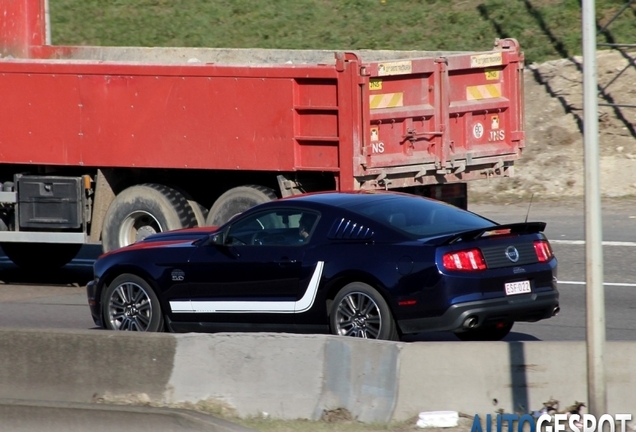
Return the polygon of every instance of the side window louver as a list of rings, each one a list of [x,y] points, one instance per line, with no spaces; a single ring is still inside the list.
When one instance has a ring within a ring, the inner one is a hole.
[[[328,234],[328,238],[333,239],[356,240],[366,240],[373,237],[374,233],[371,229],[347,219],[343,218],[335,221]]]

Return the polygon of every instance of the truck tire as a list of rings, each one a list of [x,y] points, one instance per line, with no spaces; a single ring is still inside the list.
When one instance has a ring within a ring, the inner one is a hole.
[[[7,242],[2,244],[2,249],[9,259],[17,266],[26,269],[56,269],[62,267],[70,262],[77,254],[83,245],[79,244],[51,243],[21,243]]]
[[[219,226],[231,219],[235,215],[257,205],[274,200],[278,198],[273,189],[257,185],[246,185],[237,187],[230,189],[221,195],[214,203],[207,216],[206,224],[210,226]]]
[[[105,253],[136,242],[154,233],[197,226],[197,222],[194,212],[183,194],[172,188],[163,185],[150,183],[129,187],[117,195],[109,207],[106,213],[102,230],[102,245]]]
[[[206,218],[208,213],[208,209],[204,206],[196,201],[188,199],[188,202],[192,209],[195,216],[197,222],[197,226],[205,226],[206,222]]]
[[[186,190],[178,186],[174,186],[170,186],[183,195],[194,212],[195,218],[199,227],[205,226],[208,209],[204,206],[195,200],[193,198]]]

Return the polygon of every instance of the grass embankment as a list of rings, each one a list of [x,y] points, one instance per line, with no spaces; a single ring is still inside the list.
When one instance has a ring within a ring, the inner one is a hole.
[[[61,45],[169,46],[249,48],[324,49],[477,50],[489,50],[496,37],[515,37],[521,42],[528,63],[581,54],[581,5],[579,0],[50,0],[53,43]],[[597,38],[600,43],[636,43],[636,4],[632,4]],[[624,0],[596,0],[597,22],[601,30],[628,2]]]

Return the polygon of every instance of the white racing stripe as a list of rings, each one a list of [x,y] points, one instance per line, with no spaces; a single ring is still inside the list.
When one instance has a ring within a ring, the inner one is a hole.
[[[575,245],[585,245],[587,241],[583,240],[553,240],[549,239],[550,243],[552,244]],[[602,244],[604,246],[609,246],[630,247],[636,247],[636,242],[629,242],[607,241],[603,241]]]
[[[199,301],[195,300],[179,301],[171,301],[170,306],[173,313],[248,313],[252,312],[261,313],[300,313],[309,310],[315,301],[324,265],[324,261],[319,261],[317,264],[306,291],[302,298],[297,301]]]
[[[636,283],[603,283],[604,286],[629,287],[636,287]],[[559,279],[558,284],[573,285],[586,285],[586,282],[578,281],[560,281]]]

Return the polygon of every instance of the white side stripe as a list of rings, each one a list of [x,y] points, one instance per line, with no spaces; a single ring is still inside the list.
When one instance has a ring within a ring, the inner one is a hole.
[[[172,301],[171,300],[170,305],[172,312],[195,312],[192,308],[191,301]]]
[[[320,280],[324,266],[324,261],[318,261],[317,264],[306,291],[303,297],[298,301],[294,303],[294,310],[296,313],[303,312],[307,311],[313,306],[319,285]]]
[[[324,265],[324,261],[319,261],[311,278],[304,296],[299,301],[199,301],[195,300],[181,301],[171,301],[170,306],[173,313],[247,313],[251,312],[262,313],[300,313],[309,310],[312,306],[316,297]]]

